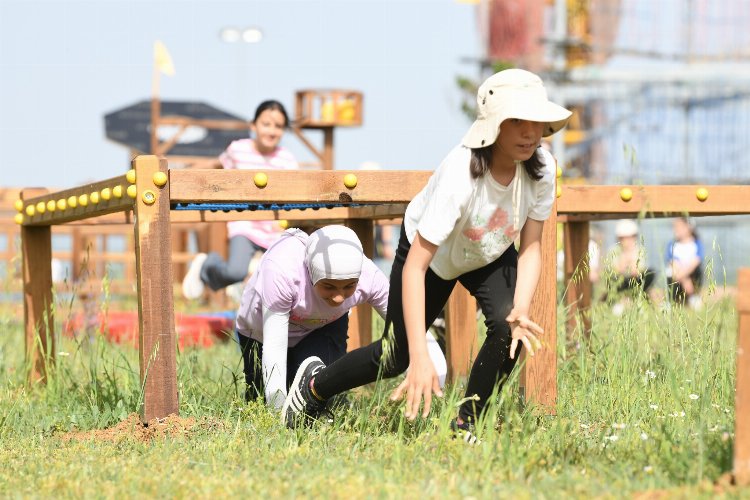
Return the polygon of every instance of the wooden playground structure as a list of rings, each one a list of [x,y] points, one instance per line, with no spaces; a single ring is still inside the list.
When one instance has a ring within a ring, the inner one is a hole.
[[[166,159],[141,155],[133,160],[132,169],[125,175],[52,194],[36,189],[23,190],[17,205],[16,221],[21,225],[25,333],[31,380],[45,380],[47,362],[55,357],[51,270],[51,226],[132,211],[132,218],[122,218],[134,227],[135,263],[140,329],[139,347],[140,371],[144,389],[142,417],[145,421],[179,412],[176,372],[176,339],[174,313],[171,228],[174,222],[217,222],[231,220],[280,220],[346,223],[357,232],[368,254],[373,248],[373,220],[402,217],[407,203],[427,183],[430,171],[334,171],[168,170]],[[584,330],[588,329],[586,310],[591,302],[591,289],[583,263],[587,257],[589,220],[690,215],[722,215],[750,213],[743,201],[750,198],[750,186],[559,186],[555,209],[543,229],[542,273],[530,316],[544,328],[547,347],[523,364],[521,382],[525,398],[554,412],[557,395],[556,344],[556,222],[565,222],[565,277],[570,282],[565,299],[572,311],[568,323],[581,322]],[[735,477],[739,484],[750,483],[750,418],[750,388],[745,387],[750,371],[750,269],[739,274],[737,307],[740,315],[737,362],[736,406]],[[476,321],[474,300],[458,284],[446,308],[447,355],[451,379],[466,374],[476,349]],[[371,342],[371,309],[361,306],[351,316],[349,349]],[[571,280],[575,272],[581,279]]]

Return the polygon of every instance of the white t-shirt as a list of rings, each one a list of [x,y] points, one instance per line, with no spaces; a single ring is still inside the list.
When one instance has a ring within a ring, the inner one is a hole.
[[[501,256],[515,240],[528,217],[542,222],[549,217],[554,200],[556,165],[552,154],[539,147],[545,165],[542,178],[537,181],[530,178],[521,164],[517,166],[516,174],[508,186],[504,186],[495,181],[489,173],[474,180],[471,176],[469,166],[472,150],[462,146],[458,146],[451,151],[431,177],[427,184],[408,205],[404,220],[407,239],[412,242],[417,231],[426,240],[439,247],[430,264],[431,269],[443,279],[453,279],[463,274],[483,267]]]

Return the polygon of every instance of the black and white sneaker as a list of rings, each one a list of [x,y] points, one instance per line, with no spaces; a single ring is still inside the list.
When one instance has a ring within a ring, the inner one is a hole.
[[[294,428],[301,423],[309,423],[313,420],[317,419],[326,406],[326,401],[316,398],[312,393],[310,386],[310,381],[325,365],[318,357],[313,356],[304,360],[298,369],[294,379],[290,387],[282,408],[281,414],[282,422],[290,429]]]
[[[470,445],[480,445],[481,442],[476,434],[474,425],[468,422],[463,422],[459,424],[456,419],[451,421],[450,427],[456,439],[460,439]]]

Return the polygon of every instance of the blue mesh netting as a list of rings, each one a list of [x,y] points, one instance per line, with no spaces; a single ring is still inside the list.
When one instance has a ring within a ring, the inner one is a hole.
[[[241,203],[176,203],[171,206],[172,210],[192,210],[213,211],[211,212],[222,211],[226,212],[233,211],[243,211],[247,210],[251,211],[262,210],[303,210],[307,209],[318,210],[322,208],[347,207],[359,207],[367,205],[376,205],[372,203],[289,203],[261,203],[243,202]]]

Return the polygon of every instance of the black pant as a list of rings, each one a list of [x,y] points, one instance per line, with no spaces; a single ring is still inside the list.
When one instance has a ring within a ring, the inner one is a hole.
[[[694,294],[688,294],[680,282],[675,280],[671,277],[667,277],[667,286],[669,295],[672,301],[675,303],[684,305],[689,297]],[[696,294],[702,285],[702,266],[698,265],[693,271],[690,276]]]
[[[346,352],[348,333],[348,313],[340,318],[317,329],[305,337],[297,344],[287,350],[287,390],[299,367],[305,359],[311,356],[317,356],[326,364],[332,363],[343,356]],[[238,333],[243,360],[243,368],[246,384],[245,399],[249,401],[265,395],[265,388],[262,371],[262,343]]]
[[[515,366],[516,360],[509,357],[511,338],[510,326],[505,320],[512,308],[516,282],[518,253],[512,245],[507,251],[496,260],[482,268],[466,273],[453,280],[443,280],[429,268],[425,277],[425,325],[432,324],[447,301],[458,280],[477,300],[486,319],[487,337],[472,367],[468,382],[466,396],[479,395],[479,401],[469,401],[460,406],[459,415],[465,420],[472,421],[480,415],[494,389],[500,387]],[[349,353],[319,373],[315,379],[315,389],[322,397],[330,397],[343,391],[375,381],[381,373],[384,378],[394,377],[404,372],[409,366],[408,344],[404,319],[402,297],[402,276],[403,268],[410,246],[403,225],[390,279],[390,292],[384,337],[388,335],[389,355],[384,356],[383,339]],[[389,334],[389,326],[392,322],[394,331]]]

